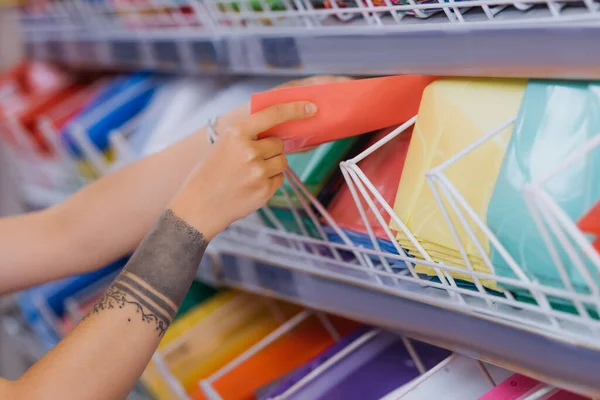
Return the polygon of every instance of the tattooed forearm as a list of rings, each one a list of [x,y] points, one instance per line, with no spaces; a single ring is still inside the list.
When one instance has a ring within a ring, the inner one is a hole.
[[[122,272],[115,280],[90,313],[98,313],[103,310],[130,307],[141,316],[142,321],[154,324],[159,335],[163,335],[177,312],[191,284],[207,245],[202,234],[174,214],[171,210],[167,210],[161,216],[131,258]]]

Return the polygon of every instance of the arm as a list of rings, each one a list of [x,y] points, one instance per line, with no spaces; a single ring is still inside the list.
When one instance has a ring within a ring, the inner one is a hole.
[[[193,135],[156,154],[125,167],[115,173],[102,178],[85,187],[61,204],[43,211],[8,218],[0,220],[0,255],[2,267],[0,285],[0,294],[20,289],[75,274],[88,272],[101,267],[121,257],[135,249],[158,216],[172,198],[196,163],[205,157],[209,146],[206,137],[206,127]],[[222,131],[239,120],[248,113],[245,108],[240,108],[220,119],[218,129]]]
[[[209,240],[232,222],[249,214],[265,204],[283,182],[283,172],[287,165],[281,140],[274,138],[255,140],[257,134],[275,125],[293,119],[308,117],[316,112],[303,102],[275,106],[243,120],[232,130],[220,138],[165,211],[159,217],[122,272],[111,285],[86,319],[61,343],[15,382],[0,381],[0,397],[18,400],[36,398],[90,400],[125,398],[149,361],[187,292]]]
[[[0,294],[21,289],[71,275],[88,272],[101,267],[133,251],[181,185],[196,163],[205,157],[207,152],[206,127],[195,134],[154,155],[130,165],[87,186],[58,206],[43,211],[0,220]],[[217,132],[223,132],[249,115],[249,106],[243,106],[219,118],[216,128]],[[322,76],[289,82],[281,87],[288,87],[335,82],[348,79]]]

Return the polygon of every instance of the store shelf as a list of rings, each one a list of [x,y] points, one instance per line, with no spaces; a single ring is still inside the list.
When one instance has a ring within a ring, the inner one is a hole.
[[[202,264],[198,274],[201,279],[217,285],[224,285],[259,294],[284,299],[312,308],[348,317],[362,322],[400,331],[405,334],[483,361],[533,377],[547,383],[594,397],[600,396],[600,384],[597,373],[600,363],[600,343],[573,338],[549,336],[528,328],[526,324],[520,327],[488,318],[483,314],[461,311],[453,308],[450,302],[430,300],[427,304],[419,296],[433,289],[413,284],[401,283],[395,286],[378,285],[367,273],[349,273],[342,265],[335,262],[321,263],[302,251],[277,249],[277,245],[265,246],[264,236],[245,225],[243,229],[230,230],[216,239],[212,245],[210,253],[217,256]]]
[[[344,9],[347,14],[354,13],[361,16],[343,25],[331,15],[337,10],[289,10],[274,12],[208,12],[215,24],[211,27],[185,26],[174,28],[127,28],[113,15],[101,18],[102,29],[89,29],[99,22],[91,17],[81,20],[26,18],[22,22],[29,53],[33,58],[56,61],[79,67],[130,69],[142,68],[176,72],[210,72],[252,74],[311,74],[328,73],[362,75],[405,74],[579,78],[600,78],[600,56],[595,39],[600,32],[600,15],[597,2],[570,2],[578,6],[563,7],[564,2],[527,2],[532,8],[525,12],[511,6],[493,17],[485,13],[484,7],[506,8],[511,2],[495,0],[456,3],[452,13],[439,12],[425,19],[405,17],[396,21],[387,12],[369,13],[373,8]],[[418,6],[377,7],[395,12],[431,10],[432,3]]]

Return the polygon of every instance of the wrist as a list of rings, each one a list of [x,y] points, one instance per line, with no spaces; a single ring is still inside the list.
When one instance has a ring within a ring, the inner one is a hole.
[[[211,240],[222,230],[218,221],[218,217],[213,210],[209,210],[196,202],[190,202],[183,192],[182,195],[178,195],[171,203],[168,208],[176,215],[203,235],[207,242]]]
[[[218,136],[237,123],[250,115],[250,110],[248,104],[236,108],[223,115],[218,117],[215,124],[214,128],[217,135]]]

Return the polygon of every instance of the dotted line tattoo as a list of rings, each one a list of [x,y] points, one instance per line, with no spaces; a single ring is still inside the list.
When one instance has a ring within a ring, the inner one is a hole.
[[[126,266],[86,317],[108,310],[132,308],[142,321],[153,325],[159,336],[163,336],[177,312],[190,286],[208,244],[201,233],[174,214],[171,210],[167,210],[161,216],[130,259]],[[127,317],[130,323],[131,317]]]

